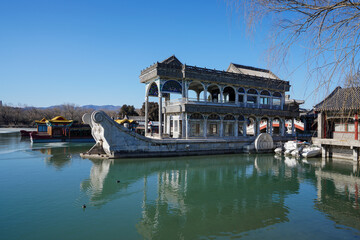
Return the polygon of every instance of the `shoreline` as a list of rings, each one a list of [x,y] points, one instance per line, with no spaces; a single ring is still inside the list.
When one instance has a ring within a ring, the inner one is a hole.
[[[5,127],[0,127],[0,134],[14,133],[19,132],[20,134],[20,130],[32,131],[36,131],[36,128],[26,127],[17,128],[13,127],[9,127],[3,128]]]

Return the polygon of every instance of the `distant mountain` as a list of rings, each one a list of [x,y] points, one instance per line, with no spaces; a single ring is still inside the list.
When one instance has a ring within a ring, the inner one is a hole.
[[[121,107],[122,106],[106,105],[84,105],[79,107],[86,109],[101,110],[118,111]],[[61,105],[53,105],[55,106],[44,107],[40,107],[40,109],[45,109],[60,108],[63,106]]]
[[[99,106],[97,105],[85,105],[80,107],[87,109],[99,110],[103,110],[118,111],[121,107],[122,106],[106,105]]]

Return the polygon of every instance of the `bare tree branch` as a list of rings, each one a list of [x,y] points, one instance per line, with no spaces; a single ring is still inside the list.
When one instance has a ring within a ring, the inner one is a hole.
[[[309,70],[309,76],[312,79],[317,79],[317,85],[321,88],[328,87],[340,80],[342,84],[354,78],[349,78],[345,76],[357,74],[359,70],[360,24],[360,0],[344,0],[342,1],[329,0],[226,0],[228,6],[243,16],[251,33],[263,18],[271,20],[273,26],[272,33],[274,45],[270,47],[270,62],[284,63],[286,60],[291,49],[300,47],[304,50],[305,56],[304,60]]]

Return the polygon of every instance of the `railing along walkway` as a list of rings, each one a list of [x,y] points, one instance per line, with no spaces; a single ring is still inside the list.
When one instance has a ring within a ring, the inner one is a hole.
[[[270,109],[274,109],[281,110],[281,106],[279,105],[262,104],[250,103],[240,103],[242,102],[237,103],[233,101],[206,101],[202,99],[192,98],[178,98],[180,99],[175,99],[168,101],[165,102],[165,106],[170,106],[182,104],[193,104],[208,105],[231,106],[235,106],[247,108],[251,108]]]

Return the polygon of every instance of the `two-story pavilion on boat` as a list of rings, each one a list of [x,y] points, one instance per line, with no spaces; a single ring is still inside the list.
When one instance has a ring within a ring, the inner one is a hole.
[[[87,157],[101,157],[110,158],[176,156],[207,154],[237,153],[247,151],[267,151],[273,149],[273,142],[280,142],[294,139],[295,129],[294,119],[299,116],[299,106],[301,102],[285,98],[285,94],[290,88],[289,82],[281,80],[270,71],[262,69],[233,64],[225,71],[212,70],[183,64],[174,56],[163,61],[158,62],[141,72],[140,81],[146,85],[145,90],[145,137],[118,124],[102,111],[97,111],[83,116],[83,121],[91,126],[94,139],[96,143],[90,150],[81,155]],[[150,97],[156,97],[159,104],[159,114],[158,131],[151,131],[152,128],[148,120],[148,106]],[[285,121],[288,127],[292,126],[291,131],[285,131]],[[261,131],[269,134],[260,135]]]
[[[299,116],[299,104],[304,102],[286,99],[285,94],[290,88],[289,82],[280,79],[269,70],[245,66],[231,63],[226,71],[221,71],[182,64],[174,55],[161,62],[156,63],[142,71],[140,77],[141,83],[145,83],[145,127],[146,131],[145,136],[163,139],[165,137],[188,139],[195,138],[244,138],[259,135],[262,131],[274,136],[286,136],[285,121],[291,123],[292,129],[290,136],[295,134],[294,119]],[[150,97],[156,97],[159,105],[159,124],[160,128],[158,134],[150,133],[148,123],[148,103]]]

